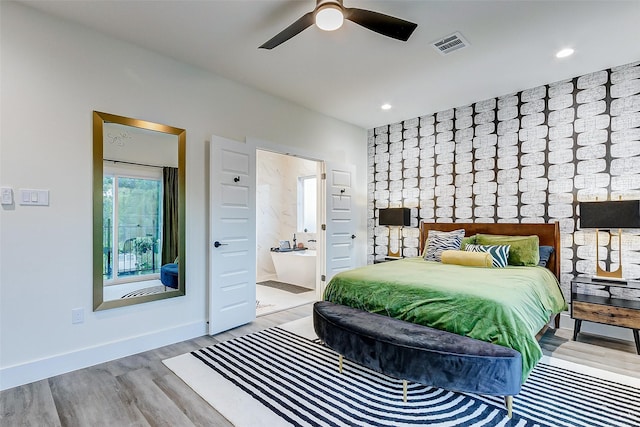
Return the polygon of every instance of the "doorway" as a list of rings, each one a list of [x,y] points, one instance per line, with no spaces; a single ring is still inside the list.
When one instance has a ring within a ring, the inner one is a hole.
[[[256,317],[257,249],[256,223],[261,214],[256,207],[256,157],[259,150],[285,152],[285,149],[249,138],[244,143],[212,135],[209,168],[210,191],[209,212],[210,221],[209,264],[209,289],[208,302],[209,334],[215,334],[252,321]],[[354,218],[353,178],[355,170],[353,166],[320,161],[322,176],[318,189],[322,201],[317,208],[317,221],[323,226],[317,235],[316,278],[316,299],[321,298],[325,285],[335,273],[355,267],[356,230],[359,224]]]
[[[256,153],[256,210],[257,214],[256,229],[256,316],[261,316],[311,302],[317,299],[317,284],[319,276],[318,239],[321,186],[320,178],[322,163],[296,156],[258,149]]]

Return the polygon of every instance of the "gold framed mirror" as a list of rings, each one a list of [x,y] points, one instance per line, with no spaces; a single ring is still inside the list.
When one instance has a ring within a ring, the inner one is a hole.
[[[171,126],[94,111],[93,116],[93,310],[97,311],[185,295],[185,271],[186,131]]]

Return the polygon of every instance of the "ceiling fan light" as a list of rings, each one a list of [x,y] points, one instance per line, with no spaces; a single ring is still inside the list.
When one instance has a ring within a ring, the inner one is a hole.
[[[332,4],[327,4],[320,7],[317,11],[315,15],[315,20],[317,27],[325,31],[332,31],[337,29],[341,27],[343,23],[344,19],[342,11],[338,5]]]

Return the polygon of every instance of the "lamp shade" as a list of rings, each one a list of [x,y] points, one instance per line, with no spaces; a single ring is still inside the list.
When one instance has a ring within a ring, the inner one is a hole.
[[[640,200],[626,200],[624,201],[581,202],[579,205],[580,215],[580,228],[614,229],[627,228],[640,228]]]
[[[385,209],[379,209],[379,225],[390,226],[408,226],[411,224],[410,217],[410,208],[389,208]]]

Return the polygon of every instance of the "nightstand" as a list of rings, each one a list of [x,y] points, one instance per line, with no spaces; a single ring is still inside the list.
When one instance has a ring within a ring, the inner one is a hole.
[[[640,338],[639,334],[640,324],[640,300],[625,296],[620,291],[624,288],[640,292],[640,280],[629,280],[623,281],[602,279],[589,276],[577,276],[571,282],[571,316],[575,321],[573,340],[575,341],[580,331],[581,325],[583,320],[632,329],[637,352],[640,356]]]

